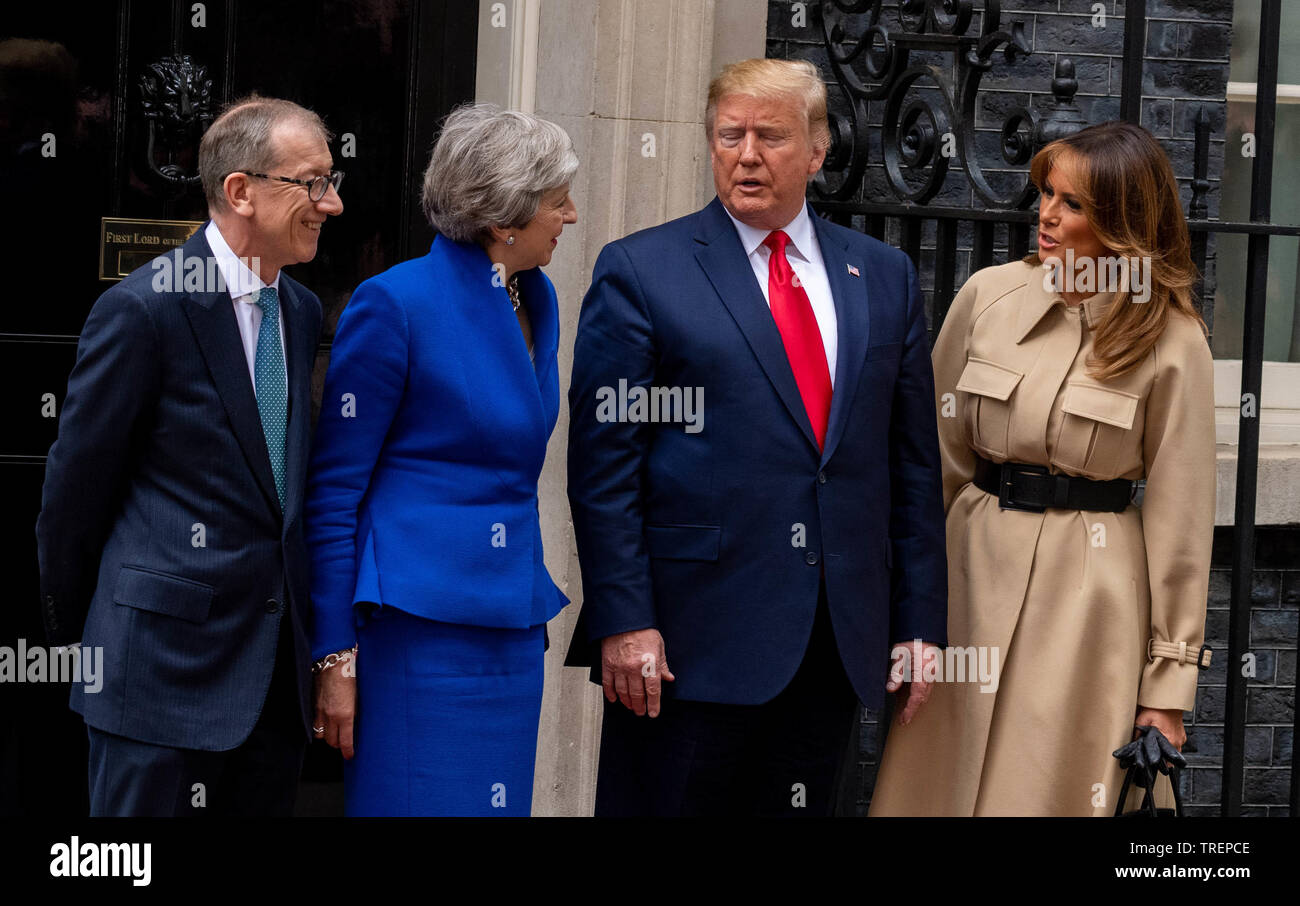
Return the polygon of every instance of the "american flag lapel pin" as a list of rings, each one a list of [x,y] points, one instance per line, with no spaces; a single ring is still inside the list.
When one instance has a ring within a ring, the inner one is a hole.
[[[859,277],[860,275],[858,268],[851,264],[847,264],[847,269],[849,274],[855,277]]]

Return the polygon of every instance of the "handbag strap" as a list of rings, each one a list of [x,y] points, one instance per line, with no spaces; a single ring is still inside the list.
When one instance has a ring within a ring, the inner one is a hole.
[[[1147,812],[1150,817],[1158,817],[1154,795],[1155,775],[1142,771],[1143,798],[1139,809]],[[1116,804],[1113,817],[1121,817],[1135,775],[1139,770],[1137,765],[1131,765],[1126,774]],[[1174,817],[1183,817],[1183,807],[1179,781],[1181,770],[1177,765],[1171,765],[1168,775],[1172,789],[1174,801]]]
[[[1183,817],[1183,806],[1180,788],[1180,775],[1181,769],[1178,765],[1173,765],[1170,770],[1169,777],[1172,789],[1175,806],[1175,817]]]
[[[1120,792],[1116,800],[1115,808],[1113,813],[1113,817],[1122,817],[1123,808],[1136,770],[1136,765],[1132,765],[1128,770],[1125,775]]]

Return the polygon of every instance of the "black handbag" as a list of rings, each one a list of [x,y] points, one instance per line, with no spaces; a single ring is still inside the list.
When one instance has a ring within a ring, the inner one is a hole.
[[[1114,817],[1183,817],[1183,808],[1180,789],[1181,770],[1187,765],[1184,756],[1153,726],[1138,727],[1139,737],[1113,753],[1127,772],[1116,802]],[[1154,790],[1156,776],[1165,774],[1170,778],[1175,808],[1156,808]],[[1131,787],[1137,781],[1145,792],[1139,809],[1126,812],[1122,811]]]

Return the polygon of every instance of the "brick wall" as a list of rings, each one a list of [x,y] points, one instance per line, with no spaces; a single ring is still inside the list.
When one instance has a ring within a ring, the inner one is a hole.
[[[1254,677],[1248,679],[1243,792],[1243,815],[1287,816],[1296,691],[1296,644],[1300,597],[1300,526],[1258,527],[1256,538],[1256,568],[1252,578],[1249,652],[1254,655]],[[1219,811],[1226,689],[1231,569],[1232,528],[1216,529],[1207,616],[1207,641],[1216,651],[1213,665],[1201,675],[1195,711],[1187,723],[1189,739],[1186,750],[1190,767],[1183,790],[1189,815],[1217,815]]]

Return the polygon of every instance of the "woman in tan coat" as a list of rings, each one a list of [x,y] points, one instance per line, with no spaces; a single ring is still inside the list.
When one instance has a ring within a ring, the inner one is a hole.
[[[1110,815],[1123,778],[1112,752],[1133,738],[1136,726],[1154,725],[1179,748],[1186,740],[1181,714],[1193,707],[1198,671],[1210,654],[1202,649],[1215,499],[1213,375],[1205,328],[1190,299],[1196,275],[1174,175],[1164,151],[1145,129],[1107,122],[1048,145],[1033,160],[1031,177],[1041,192],[1037,254],[974,274],[954,299],[933,352],[943,467],[949,567],[949,647],[979,646],[1000,671],[992,683],[944,675],[913,721],[891,726],[870,810],[873,815]]]

